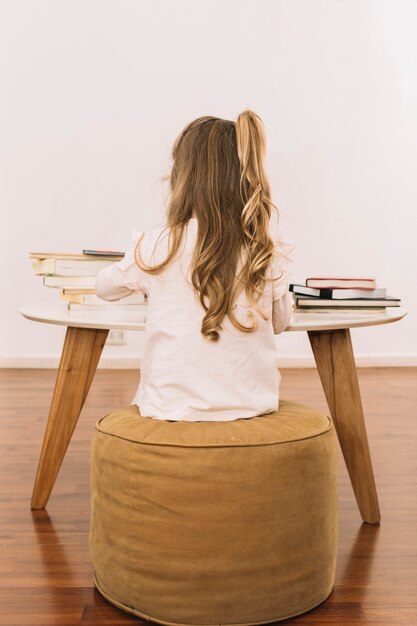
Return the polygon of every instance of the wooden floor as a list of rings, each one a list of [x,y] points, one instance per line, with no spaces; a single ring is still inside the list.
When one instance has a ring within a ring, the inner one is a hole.
[[[138,383],[138,372],[98,370],[46,511],[30,512],[30,497],[56,372],[49,370],[0,370],[1,509],[0,514],[0,622],[1,626],[56,625],[108,625],[137,624],[142,621],[118,610],[104,600],[94,588],[88,549],[89,507],[89,447],[95,420],[119,407],[130,404]],[[328,625],[417,626],[417,368],[359,369],[359,378],[382,515],[381,526],[362,525],[342,459],[340,463],[340,534],[335,588],[328,600],[313,611],[281,624]],[[307,404],[327,412],[325,400],[316,370],[282,370],[281,397]]]

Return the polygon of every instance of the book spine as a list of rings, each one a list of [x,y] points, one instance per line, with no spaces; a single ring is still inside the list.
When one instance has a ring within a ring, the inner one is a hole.
[[[328,288],[320,288],[320,298],[327,299],[332,299],[333,297],[333,290]]]

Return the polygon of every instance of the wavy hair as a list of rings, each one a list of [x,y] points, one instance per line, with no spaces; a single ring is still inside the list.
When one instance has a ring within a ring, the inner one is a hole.
[[[176,139],[172,151],[173,162],[170,174],[163,179],[170,181],[170,196],[167,211],[167,227],[169,234],[168,254],[164,262],[151,266],[145,265],[140,257],[139,240],[135,249],[135,259],[138,266],[148,274],[160,274],[177,255],[187,223],[191,217],[196,217],[198,222],[197,236],[191,263],[191,277],[193,289],[205,312],[201,327],[201,334],[210,341],[218,341],[224,317],[228,316],[233,326],[243,332],[253,332],[257,327],[256,319],[251,310],[252,326],[245,326],[237,320],[233,310],[236,297],[244,288],[248,300],[264,320],[270,319],[258,304],[267,280],[278,280],[265,276],[274,252],[274,242],[270,233],[270,222],[272,207],[279,211],[271,200],[271,192],[264,165],[266,143],[262,119],[251,110],[245,110],[238,117],[236,122],[208,116],[201,117],[188,124]],[[244,259],[241,271],[237,272],[240,259]]]

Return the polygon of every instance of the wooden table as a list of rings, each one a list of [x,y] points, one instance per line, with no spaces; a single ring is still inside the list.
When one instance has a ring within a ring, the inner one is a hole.
[[[380,520],[379,508],[351,339],[350,328],[390,323],[401,319],[407,314],[404,309],[395,307],[382,314],[378,312],[363,313],[330,311],[316,312],[295,312],[293,322],[284,332],[307,331],[324,391],[341,447],[362,519],[370,524],[378,524]],[[31,509],[40,509],[46,506],[96,370],[109,330],[145,330],[146,310],[142,321],[138,321],[138,313],[124,312],[68,311],[66,303],[43,302],[22,307],[18,311],[29,320],[67,326],[66,333],[33,491]]]

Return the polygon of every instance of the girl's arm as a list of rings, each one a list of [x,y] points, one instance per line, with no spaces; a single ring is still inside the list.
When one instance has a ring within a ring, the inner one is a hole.
[[[291,292],[289,292],[287,284],[287,288],[282,296],[273,301],[272,319],[274,334],[278,334],[284,331],[287,326],[291,324],[293,317],[293,300]]]
[[[290,254],[294,249],[294,244],[291,242],[285,242],[279,238],[275,238],[275,247],[274,251],[276,254],[272,263],[273,271],[273,275],[279,277],[273,287],[272,319],[274,334],[278,334],[284,331],[286,327],[292,323],[293,317],[293,298],[292,294],[289,290],[289,286],[292,260]]]
[[[130,295],[135,292],[148,294],[150,282],[150,276],[141,270],[136,264],[134,254],[137,241],[127,250],[123,259],[104,268],[97,274],[95,286],[96,295],[101,299],[109,301],[119,300]],[[142,248],[142,240],[139,246],[141,253],[141,258],[146,262],[143,257]]]

